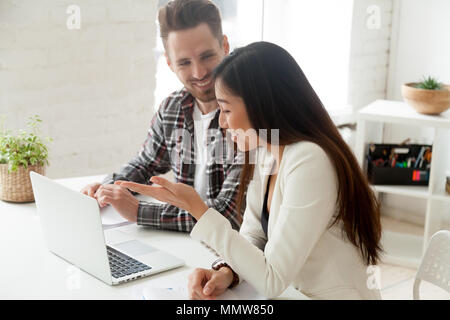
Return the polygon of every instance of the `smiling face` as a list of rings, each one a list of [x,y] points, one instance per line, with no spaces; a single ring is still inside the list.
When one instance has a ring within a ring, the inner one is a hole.
[[[242,98],[235,95],[231,94],[227,87],[218,79],[215,85],[216,98],[219,105],[220,110],[219,123],[222,128],[226,129],[231,136],[233,141],[236,143],[240,151],[247,151],[255,149],[260,144],[256,130],[252,126],[250,122],[245,104]]]
[[[229,52],[229,45],[226,36],[224,36],[221,44],[214,36],[206,23],[202,23],[195,27],[190,29],[169,32],[166,44],[166,54],[167,62],[169,66],[190,93],[197,99],[202,102],[209,102],[215,100],[215,89],[212,74],[213,70],[223,59]]]

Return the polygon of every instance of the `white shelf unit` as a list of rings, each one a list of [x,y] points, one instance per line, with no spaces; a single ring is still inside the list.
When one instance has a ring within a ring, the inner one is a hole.
[[[434,132],[432,158],[430,173],[429,185],[425,187],[419,186],[389,186],[377,185],[373,187],[377,195],[384,194],[391,194],[422,199],[426,202],[426,208],[423,235],[415,235],[387,230],[383,231],[382,243],[386,253],[384,262],[413,267],[418,266],[431,236],[443,228],[442,217],[450,215],[450,195],[444,191],[446,171],[450,170],[450,145],[449,141],[450,125],[450,111],[435,116],[419,114],[410,106],[403,102],[384,100],[377,100],[358,112],[357,119],[357,133],[355,149],[356,156],[362,168],[366,171],[366,157],[369,143],[383,143],[384,125],[404,125],[416,128],[432,128]]]

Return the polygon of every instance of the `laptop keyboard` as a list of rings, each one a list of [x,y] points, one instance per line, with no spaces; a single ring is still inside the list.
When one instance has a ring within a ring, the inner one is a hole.
[[[107,251],[110,264],[111,271],[114,278],[119,278],[140,272],[151,269],[151,267],[136,260],[108,246],[107,247]]]

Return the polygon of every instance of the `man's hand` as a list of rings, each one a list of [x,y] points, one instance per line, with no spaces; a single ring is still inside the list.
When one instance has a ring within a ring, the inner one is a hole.
[[[103,207],[109,204],[113,206],[118,213],[126,219],[133,222],[137,222],[137,216],[139,204],[139,200],[134,197],[128,189],[119,185],[110,184],[106,184],[98,187],[94,197],[97,201],[100,207]]]
[[[94,198],[95,194],[98,189],[102,184],[97,182],[95,183],[90,184],[83,188],[80,192],[90,197]]]

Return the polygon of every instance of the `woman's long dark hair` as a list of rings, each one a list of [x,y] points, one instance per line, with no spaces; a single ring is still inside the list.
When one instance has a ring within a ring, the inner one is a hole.
[[[238,48],[215,69],[214,76],[231,94],[242,98],[245,104],[249,119],[254,129],[279,129],[279,145],[286,145],[301,141],[309,141],[318,145],[328,154],[336,170],[338,182],[338,193],[337,198],[338,214],[332,224],[342,221],[343,229],[347,237],[359,250],[366,264],[377,264],[382,250],[380,245],[381,233],[380,208],[376,198],[352,151],[341,136],[326,110],[299,66],[290,54],[282,48],[274,44],[266,42],[256,42],[242,48]],[[238,205],[242,204],[246,188],[253,175],[253,166],[246,161],[241,176]]]

